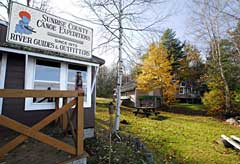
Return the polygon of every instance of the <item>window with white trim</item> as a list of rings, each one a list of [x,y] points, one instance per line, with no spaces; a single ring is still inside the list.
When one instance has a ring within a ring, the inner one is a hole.
[[[180,85],[180,86],[185,87],[186,85],[186,83],[185,82],[181,82]]]
[[[87,66],[81,66],[73,65],[69,64],[68,67],[68,76],[67,89],[70,90],[75,90],[75,81],[77,72],[81,72],[82,80],[82,82],[84,93],[87,93]],[[87,100],[87,94],[85,94],[84,98],[84,102],[88,101]]]
[[[41,60],[36,60],[35,68],[34,85],[33,89],[46,90],[60,90],[60,63],[47,61]],[[34,98],[33,101],[33,103],[39,103],[54,102],[54,99],[52,98]]]
[[[72,64],[64,62],[56,61],[50,61],[43,59],[37,59],[29,56],[26,66],[26,72],[25,76],[26,76],[25,88],[28,89],[51,90],[75,90],[75,78],[77,72],[81,72],[82,76],[83,84],[83,88],[85,97],[84,98],[84,107],[91,107],[91,66],[89,65]],[[53,98],[26,98],[25,103],[25,110],[37,110],[54,109],[55,103]]]
[[[180,87],[179,90],[179,94],[185,94],[185,87]]]

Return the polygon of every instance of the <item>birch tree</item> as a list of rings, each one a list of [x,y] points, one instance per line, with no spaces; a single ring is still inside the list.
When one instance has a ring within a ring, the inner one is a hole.
[[[225,106],[226,111],[228,111],[230,107],[230,94],[229,85],[226,78],[225,72],[222,61],[223,54],[222,53],[220,45],[221,41],[222,38],[226,37],[226,26],[223,20],[223,18],[221,14],[223,10],[222,10],[224,6],[224,1],[220,0],[193,0],[193,11],[194,15],[193,20],[194,23],[196,28],[195,30],[195,34],[200,38],[204,39],[209,45],[210,52],[210,56],[211,60],[217,65],[215,67],[220,74],[220,76],[224,86]]]
[[[115,121],[113,131],[116,132],[119,130],[120,115],[121,95],[122,80],[123,68],[123,55],[125,55],[132,61],[134,61],[133,54],[140,50],[135,45],[131,39],[137,35],[144,39],[148,38],[149,34],[154,34],[159,36],[161,32],[159,24],[169,16],[168,14],[161,14],[156,12],[160,9],[155,6],[163,5],[163,1],[159,0],[83,0],[79,2],[84,2],[85,6],[81,7],[87,7],[93,13],[94,17],[93,19],[88,18],[87,20],[83,18],[78,18],[78,19],[87,21],[99,26],[103,27],[103,39],[104,41],[97,45],[100,46],[106,45],[118,49],[118,60],[117,64],[118,68],[117,89],[117,95],[116,110]]]
[[[216,7],[215,5],[211,5],[210,7],[216,10],[221,14],[222,20],[227,28],[226,28],[228,35],[230,35],[231,36],[227,39],[230,39],[233,44],[234,45],[238,56],[240,57],[240,50],[238,42],[234,39],[237,37],[239,37],[239,33],[236,31],[232,31],[237,28],[238,28],[240,20],[240,1],[238,0],[222,0],[221,3],[221,7]]]

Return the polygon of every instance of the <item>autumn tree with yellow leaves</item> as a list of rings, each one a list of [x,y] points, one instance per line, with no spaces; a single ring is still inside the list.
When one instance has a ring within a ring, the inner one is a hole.
[[[157,89],[161,89],[160,90],[162,94],[163,102],[167,105],[174,101],[175,101],[175,97],[177,81],[175,79],[174,81],[174,76],[172,72],[172,67],[171,65],[173,61],[173,59],[169,59],[167,51],[162,44],[151,44],[145,58],[143,60],[143,64],[140,68],[140,73],[137,78],[137,88],[144,91],[152,91]]]

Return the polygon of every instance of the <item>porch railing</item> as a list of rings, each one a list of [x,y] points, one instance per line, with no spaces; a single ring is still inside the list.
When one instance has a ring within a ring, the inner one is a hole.
[[[3,115],[0,115],[0,126],[3,126],[13,130],[21,134],[1,147],[0,148],[0,158],[2,158],[9,152],[15,148],[30,137],[37,140],[41,142],[62,150],[71,154],[79,156],[83,154],[84,150],[83,134],[84,126],[84,121],[83,98],[83,91],[66,91],[44,90],[30,90],[8,89],[0,89],[0,97],[5,98],[40,98],[44,97],[55,98],[56,102],[56,110],[52,113],[31,127],[29,127],[21,123],[7,117]],[[72,132],[75,145],[73,146],[54,138],[40,132],[40,130],[55,120],[57,120],[60,116],[62,119],[63,129],[65,129],[69,126]],[[76,127],[74,129],[69,109],[75,106],[77,120],[76,123]],[[61,108],[59,108],[59,101],[61,97],[63,100],[63,104]],[[68,103],[67,98],[75,98]]]

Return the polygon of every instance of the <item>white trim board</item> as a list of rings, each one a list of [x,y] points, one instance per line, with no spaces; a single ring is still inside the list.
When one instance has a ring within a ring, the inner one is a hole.
[[[0,72],[1,70],[0,74],[1,78],[0,79],[0,89],[4,89],[5,79],[6,73],[7,59],[7,55],[3,54],[2,57],[1,62],[0,60],[1,64],[0,66],[1,66]],[[0,98],[0,115],[2,114],[2,110],[3,98]]]
[[[31,52],[22,50],[12,49],[13,48],[0,47],[0,50],[8,52],[11,52],[25,55],[29,55],[31,56],[44,58],[49,59],[61,61],[72,63],[87,65],[94,66],[99,66],[99,64],[93,63],[77,60],[65,58],[53,56],[39,53]]]
[[[92,95],[93,91],[95,91],[94,94],[95,99],[95,103],[93,104],[94,112],[95,114],[96,112],[96,85],[97,77],[99,69],[99,67],[95,67],[95,73],[92,85],[91,93]]]
[[[0,20],[0,24],[7,26],[8,26],[8,22],[4,21],[5,20]]]
[[[96,84],[96,79],[98,74],[99,68],[100,67],[95,67],[95,73],[92,85],[91,92],[92,94],[94,89],[94,88]]]

